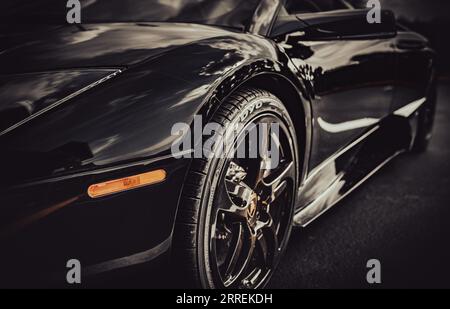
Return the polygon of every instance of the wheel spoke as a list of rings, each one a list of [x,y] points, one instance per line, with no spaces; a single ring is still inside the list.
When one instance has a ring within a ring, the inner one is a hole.
[[[288,186],[286,181],[283,181],[279,186],[275,188],[271,196],[270,197],[269,203],[271,204],[279,198],[286,190]]]
[[[278,251],[278,238],[276,228],[273,221],[271,217],[270,217],[269,221],[260,225],[258,234],[256,247],[260,254],[262,255],[263,259],[261,262],[261,268],[267,267],[271,267],[275,259],[276,255]]]
[[[272,241],[273,251],[273,259],[275,260],[276,257],[278,253],[279,247],[278,235],[276,225],[275,227],[274,221],[271,221],[271,223],[268,227],[268,233],[267,231],[270,240]]]
[[[282,164],[278,169],[268,176],[266,180],[262,182],[265,188],[263,195],[263,201],[264,199],[268,205],[272,203],[287,189],[287,184],[286,180],[290,178],[295,177],[295,167],[293,162],[286,164]]]
[[[241,254],[242,248],[244,244],[244,233],[242,225],[238,224],[240,225],[237,225],[237,231],[234,233],[233,238],[233,245],[230,249],[231,254],[230,254],[225,263],[226,267],[225,273],[224,277],[227,278],[231,276],[232,276],[233,272],[235,269]]]
[[[260,277],[263,272],[264,271],[258,268],[255,268],[249,275],[242,280],[242,284],[247,288],[251,288],[255,286],[259,277]]]
[[[227,259],[226,264],[226,269],[224,273],[224,278],[228,285],[232,285],[235,282],[239,282],[239,278],[244,274],[252,258],[256,243],[256,237],[245,224],[240,224],[237,231],[234,236],[233,246],[230,251],[231,253]]]
[[[261,256],[262,260],[260,262],[264,267],[268,265],[269,253],[270,248],[269,248],[263,231],[258,237],[257,241],[256,248],[259,252]]]

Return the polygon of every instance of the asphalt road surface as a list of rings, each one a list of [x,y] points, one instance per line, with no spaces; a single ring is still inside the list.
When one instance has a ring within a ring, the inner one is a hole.
[[[399,157],[386,166],[371,179],[323,216],[306,228],[294,231],[286,254],[269,287],[276,288],[450,288],[450,110],[450,82],[442,82],[439,89],[438,106],[434,138],[427,153],[419,155],[406,154]],[[378,285],[369,285],[366,280],[367,270],[366,265],[369,259],[378,259],[381,263],[381,275],[382,283]]]

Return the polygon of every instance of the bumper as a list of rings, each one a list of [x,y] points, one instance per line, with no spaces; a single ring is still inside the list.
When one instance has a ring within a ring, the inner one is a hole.
[[[2,190],[0,200],[2,214],[0,218],[0,244],[2,251],[0,258],[0,285],[5,287],[16,286],[39,285],[44,282],[65,283],[67,271],[66,265],[69,260],[76,259],[81,262],[83,276],[93,275],[151,261],[166,254],[170,248],[173,229],[179,198],[187,168],[189,162],[166,158],[112,169],[78,174]],[[92,184],[155,170],[164,169],[167,173],[167,179],[161,183],[101,198],[91,199],[87,194],[87,188]]]

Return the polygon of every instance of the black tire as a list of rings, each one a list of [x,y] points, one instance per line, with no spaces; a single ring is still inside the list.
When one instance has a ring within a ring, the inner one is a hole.
[[[239,124],[243,127],[258,121],[278,123],[280,128],[279,140],[281,161],[279,166],[273,170],[259,170],[261,158],[253,159],[207,158],[193,159],[183,191],[175,227],[173,247],[173,261],[176,279],[183,287],[212,289],[219,288],[261,288],[266,285],[278,264],[287,244],[291,232],[298,177],[298,154],[294,126],[287,110],[279,99],[267,91],[246,88],[238,91],[230,96],[218,109],[211,122],[219,124],[225,128],[233,127]],[[240,189],[252,194],[248,200],[236,193]],[[245,277],[245,272],[253,267],[256,272]],[[277,194],[269,194],[265,189],[276,188]],[[281,181],[277,173],[281,173],[285,178]],[[254,181],[254,191],[248,189]],[[266,226],[257,230],[265,221]],[[236,208],[237,204],[244,208]],[[267,135],[272,137],[272,131]],[[271,181],[277,178],[277,183]],[[266,201],[262,203],[263,195]],[[278,212],[276,216],[270,213]]]
[[[428,150],[429,144],[432,138],[436,110],[437,98],[437,89],[436,82],[432,82],[425,105],[423,107],[419,112],[417,127],[416,136],[411,151],[413,153],[418,154],[426,152]]]

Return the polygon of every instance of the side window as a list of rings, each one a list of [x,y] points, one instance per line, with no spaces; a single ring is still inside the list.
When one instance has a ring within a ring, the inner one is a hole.
[[[310,13],[335,10],[344,9],[349,8],[340,0],[287,0],[285,5],[286,11],[287,9],[288,14],[295,14]]]
[[[320,7],[312,0],[287,0],[285,5],[286,11],[287,9],[288,14],[299,14],[306,13],[317,12],[321,11]]]

